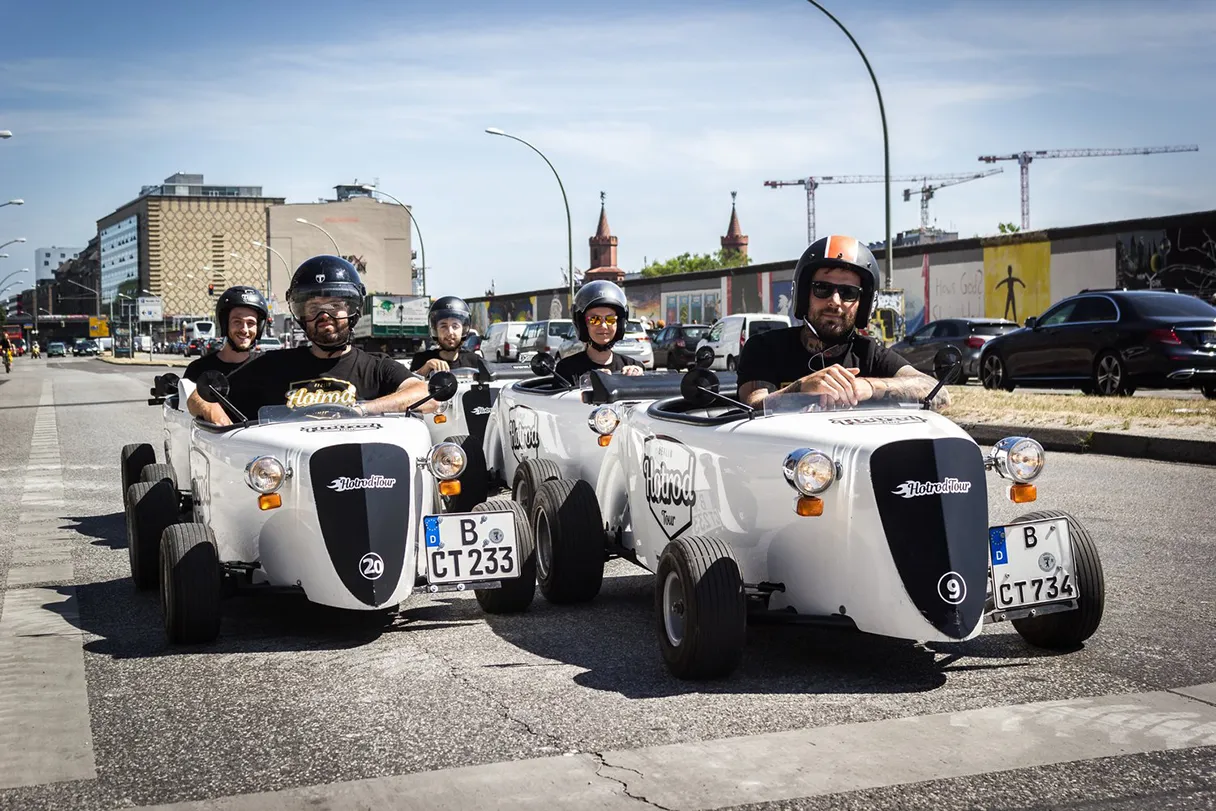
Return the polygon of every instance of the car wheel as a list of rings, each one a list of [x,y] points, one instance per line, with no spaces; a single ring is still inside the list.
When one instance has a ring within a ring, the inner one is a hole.
[[[553,460],[543,459],[526,459],[517,468],[512,485],[512,498],[524,508],[526,514],[531,515],[533,510],[535,495],[544,482],[562,478],[560,469]]]
[[[120,455],[120,464],[122,491],[124,499],[131,485],[140,481],[141,472],[145,466],[156,463],[155,449],[150,443],[126,444],[122,449]]]
[[[658,638],[663,657],[671,673],[681,679],[711,679],[729,675],[741,662],[746,638],[746,600],[739,566],[729,547],[718,539],[707,537],[688,537],[675,539],[664,549],[656,572],[655,601]]]
[[[501,351],[496,351],[495,358],[497,363],[503,363],[504,359]]]
[[[728,356],[726,362],[726,370],[732,372],[736,371],[736,364],[735,360],[733,356]]]
[[[1216,400],[1216,385],[1210,385],[1202,386],[1202,392],[1205,398],[1212,400]]]
[[[478,589],[474,592],[477,600],[483,610],[490,614],[518,613],[527,610],[534,598],[536,583],[536,551],[532,529],[526,513],[520,505],[507,499],[497,499],[484,502],[474,507],[473,512],[509,511],[513,513],[516,536],[518,541],[519,577],[502,580],[499,589]]]
[[[162,480],[154,482],[137,482],[127,490],[126,521],[129,563],[133,581],[138,590],[147,590],[156,587],[159,568],[158,558],[162,534],[166,528],[177,523],[179,519],[179,502],[176,490],[170,481]]]
[[[1099,356],[1094,367],[1092,383],[1096,394],[1103,396],[1128,396],[1134,392],[1134,387],[1129,384],[1126,368],[1119,355],[1113,352],[1106,352]]]
[[[602,519],[594,490],[588,482],[581,480],[559,479],[543,483],[537,491],[532,515],[537,555],[537,582],[543,595],[549,602],[559,604],[591,601],[600,591],[606,557]]]
[[[1097,547],[1085,527],[1071,514],[1061,511],[1039,511],[1018,517],[1019,522],[1062,518],[1067,520],[1078,593],[1078,609],[1011,621],[1014,628],[1028,644],[1047,649],[1068,649],[1077,647],[1095,633],[1103,616],[1105,599],[1104,574]]]
[[[985,389],[1013,391],[1014,387],[1012,383],[1008,382],[1006,367],[1001,357],[994,353],[984,357],[981,367],[981,382]]]
[[[488,498],[488,472],[483,450],[481,444],[467,435],[454,435],[443,440],[459,445],[465,453],[466,463],[464,471],[460,477],[461,491],[458,495],[444,499],[449,512],[470,512]]]
[[[221,621],[222,575],[217,548],[211,532],[206,525],[197,523],[182,523],[167,528],[161,542],[160,597],[166,635],[171,644],[195,644],[213,642],[219,635]]]
[[[141,472],[138,481],[148,483],[164,480],[168,480],[176,491],[177,484],[175,471],[171,465],[163,463],[158,463],[145,466]]]

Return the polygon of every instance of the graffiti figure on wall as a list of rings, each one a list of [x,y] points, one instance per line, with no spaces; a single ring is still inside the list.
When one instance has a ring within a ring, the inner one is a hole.
[[[1146,231],[1117,235],[1115,243],[1116,275],[1116,286],[1134,289],[1174,289],[1210,300],[1216,297],[1216,244],[1207,227],[1188,227],[1154,231]]]
[[[1004,318],[1018,323],[1016,299],[1014,289],[1014,283],[1018,284],[1025,288],[1025,283],[1020,279],[1015,277],[1012,265],[1007,266],[1007,277],[997,282],[997,288],[1003,285],[1007,285],[1007,289]],[[1010,315],[1012,309],[1012,319]]]

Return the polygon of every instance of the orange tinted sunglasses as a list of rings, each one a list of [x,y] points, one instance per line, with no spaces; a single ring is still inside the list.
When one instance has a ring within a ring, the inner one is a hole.
[[[614,315],[601,316],[595,315],[588,315],[586,318],[586,323],[590,326],[597,326],[602,323],[611,326],[615,326],[618,322],[618,316]]]

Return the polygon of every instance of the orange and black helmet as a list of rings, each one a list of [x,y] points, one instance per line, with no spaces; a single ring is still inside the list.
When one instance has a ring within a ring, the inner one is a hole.
[[[842,268],[859,273],[862,291],[854,328],[860,330],[866,327],[872,314],[876,293],[880,285],[878,264],[872,252],[855,238],[841,235],[831,235],[817,240],[808,247],[799,259],[794,271],[793,282],[794,318],[800,320],[806,319],[810,313],[811,284],[816,270],[826,267]]]

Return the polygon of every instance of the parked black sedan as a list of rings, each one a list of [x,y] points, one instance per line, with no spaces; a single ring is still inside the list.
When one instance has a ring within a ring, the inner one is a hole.
[[[1216,399],[1216,308],[1195,297],[1166,291],[1092,290],[1061,300],[1038,318],[1028,318],[1025,327],[993,339],[982,349],[980,378],[986,388],[1012,390],[1015,385],[1079,388],[1086,393],[1107,396],[1132,394],[1138,388],[1200,388],[1208,398]]]
[[[652,346],[654,357],[654,365],[656,369],[662,368],[683,370],[692,367],[697,343],[707,335],[711,328],[707,325],[695,324],[670,324],[658,331],[652,339]]]
[[[990,339],[1020,328],[1016,322],[993,318],[957,318],[933,321],[891,346],[892,350],[909,362],[917,370],[931,375],[935,374],[934,361],[937,352],[945,346],[953,346],[961,351],[963,359],[963,375],[956,381],[960,386],[969,378],[978,377],[981,351]]]

